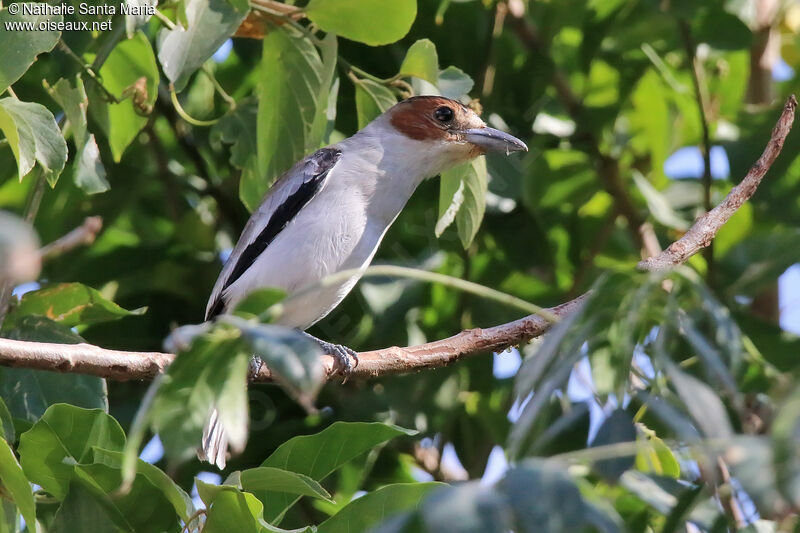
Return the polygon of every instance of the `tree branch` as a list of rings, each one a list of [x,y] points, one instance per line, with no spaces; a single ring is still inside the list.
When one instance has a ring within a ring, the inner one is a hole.
[[[657,256],[645,259],[638,264],[639,268],[645,270],[664,270],[683,263],[700,250],[709,245],[718,231],[748,199],[752,197],[763,178],[781,151],[785,140],[793,124],[797,102],[796,97],[792,94],[785,104],[781,115],[772,132],[770,140],[761,156],[751,168],[743,180],[733,188],[721,203],[713,209],[699,217],[688,231],[678,240]]]
[[[530,315],[516,321],[486,329],[467,330],[449,338],[407,348],[391,347],[359,354],[359,364],[350,375],[351,379],[403,373],[445,366],[464,357],[502,350],[528,341],[545,333],[553,323],[538,315]],[[4,366],[86,374],[117,380],[152,379],[164,370],[174,359],[174,354],[155,352],[131,352],[105,349],[89,344],[58,344],[21,341],[0,338],[0,365]],[[585,295],[547,310],[559,317],[567,316],[579,306],[585,297]],[[322,361],[329,379],[335,375],[336,361],[332,356],[324,355]],[[262,365],[261,370],[252,377],[253,381],[267,382],[273,379],[270,370]]]
[[[102,218],[98,216],[86,217],[82,224],[65,235],[50,243],[44,246],[40,250],[40,254],[43,260],[56,257],[77,247],[93,243],[96,237],[102,228],[103,224]]]
[[[353,371],[351,378],[366,378],[417,371],[424,369],[442,367],[466,357],[489,352],[497,352],[543,335],[554,323],[538,314],[533,314],[517,320],[490,328],[467,330],[448,338],[412,347],[391,347],[359,354],[359,364]],[[52,344],[0,339],[0,366],[5,366],[87,374],[118,380],[150,379],[162,372],[174,358],[173,354],[153,352],[129,352],[105,349],[87,344]],[[796,98],[792,95],[787,102],[764,152],[745,177],[717,207],[697,219],[685,235],[657,256],[642,261],[639,265],[644,270],[662,270],[682,264],[693,254],[708,244],[719,229],[754,192],[780,152],[792,125],[797,104]],[[586,294],[545,311],[560,318],[566,317],[581,305],[586,296]],[[329,378],[334,377],[336,365],[333,357],[326,355],[321,358]],[[252,379],[256,381],[272,381],[270,370],[263,367]]]

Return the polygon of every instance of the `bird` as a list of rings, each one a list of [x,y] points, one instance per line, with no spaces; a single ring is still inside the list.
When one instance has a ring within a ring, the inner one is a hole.
[[[301,331],[319,345],[323,352],[334,356],[345,374],[357,363],[357,352],[345,346],[324,341],[304,331],[329,314],[355,286],[363,270],[370,264],[384,236],[419,185],[425,180],[488,152],[509,153],[528,150],[526,144],[514,136],[486,125],[474,110],[458,101],[440,96],[414,96],[395,104],[349,138],[318,150],[297,162],[274,183],[247,223],[216,281],[206,308],[206,322],[231,310],[254,290],[270,287],[282,289],[287,295],[281,314],[274,322]],[[225,469],[228,444],[216,412],[212,410],[198,453],[199,458]],[[327,276],[350,270],[359,272],[345,280],[322,287],[317,284]]]

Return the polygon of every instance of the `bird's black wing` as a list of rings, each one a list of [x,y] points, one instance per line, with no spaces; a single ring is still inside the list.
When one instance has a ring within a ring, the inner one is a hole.
[[[319,150],[296,164],[274,184],[259,207],[252,215],[218,278],[207,306],[206,321],[223,312],[225,305],[223,295],[224,291],[247,271],[275,238],[297,214],[322,188],[331,170],[341,157],[342,151],[334,147],[327,147]]]

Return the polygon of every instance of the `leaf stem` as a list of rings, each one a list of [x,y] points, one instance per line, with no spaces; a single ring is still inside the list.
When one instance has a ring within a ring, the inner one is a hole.
[[[176,28],[176,24],[172,21],[157,8],[154,12],[157,19],[165,25],[169,30],[173,30]]]
[[[174,108],[180,117],[191,125],[202,127],[207,127],[215,125],[219,120],[219,118],[211,120],[202,120],[191,117],[182,107],[178,99],[174,88],[174,84],[170,83],[169,86],[170,97]]]
[[[527,301],[509,294],[476,283],[447,275],[413,268],[391,265],[378,265],[360,269],[350,269],[333,274],[291,295],[287,299],[272,306],[265,311],[260,318],[271,318],[281,313],[284,308],[284,302],[300,297],[316,290],[338,284],[355,277],[383,277],[387,276],[411,279],[447,286],[513,307],[517,308],[527,313],[538,315],[553,323],[559,322],[559,317],[553,313]]]
[[[18,99],[18,97],[10,85],[6,90],[9,94],[11,96],[16,99]]]
[[[94,67],[87,64],[69,47],[63,39],[59,39],[58,46],[61,51],[62,51],[79,65],[84,72],[96,83],[103,93],[107,101],[117,104],[121,101],[105,87],[99,74],[95,71]]]
[[[237,105],[235,99],[227,93],[221,85],[216,78],[214,74],[208,66],[205,63],[201,68],[202,72],[208,77],[217,92],[220,96],[227,104],[231,110],[235,110]]]

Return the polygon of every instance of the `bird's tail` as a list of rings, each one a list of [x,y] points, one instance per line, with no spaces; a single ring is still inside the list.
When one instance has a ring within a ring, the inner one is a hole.
[[[215,408],[204,428],[201,447],[198,448],[197,455],[200,460],[208,462],[215,465],[221,470],[225,468],[228,449],[228,440],[223,427],[219,419],[218,412]]]

